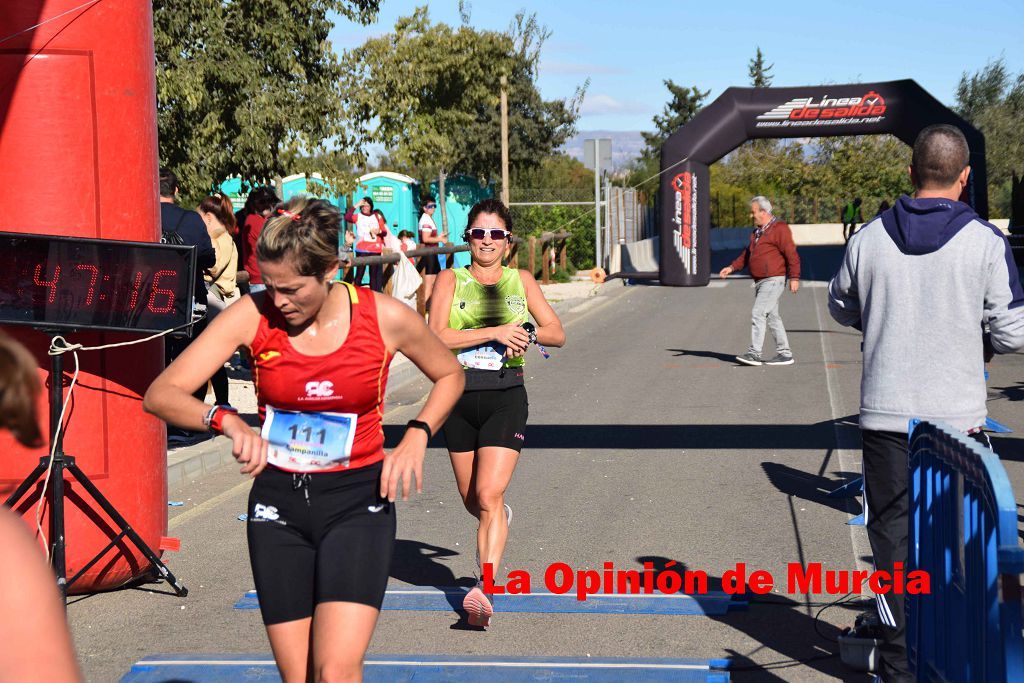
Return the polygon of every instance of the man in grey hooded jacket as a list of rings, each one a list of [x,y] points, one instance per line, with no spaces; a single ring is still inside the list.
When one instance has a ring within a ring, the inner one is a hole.
[[[895,562],[906,563],[908,555],[907,432],[910,418],[944,421],[988,446],[987,438],[980,430],[986,419],[983,324],[989,325],[991,348],[1002,354],[1024,349],[1024,291],[1005,236],[959,199],[970,174],[968,145],[960,129],[945,124],[924,128],[915,141],[910,172],[915,191],[913,198],[905,196],[851,237],[842,266],[829,285],[829,310],[836,321],[864,332],[860,415],[869,539],[876,569],[892,572]],[[875,596],[885,637],[881,650],[881,676],[884,681],[911,681],[906,652],[903,595],[888,594]]]

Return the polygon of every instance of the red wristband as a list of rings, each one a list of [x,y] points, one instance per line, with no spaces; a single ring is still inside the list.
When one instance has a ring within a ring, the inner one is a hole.
[[[206,421],[210,431],[215,434],[223,434],[222,424],[224,416],[228,414],[238,415],[238,410],[228,405],[217,405],[212,408]]]

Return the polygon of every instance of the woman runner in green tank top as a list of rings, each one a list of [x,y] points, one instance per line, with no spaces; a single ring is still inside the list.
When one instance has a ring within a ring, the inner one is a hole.
[[[507,539],[512,509],[503,501],[525,439],[528,403],[523,376],[526,352],[532,343],[558,348],[566,342],[563,327],[531,273],[501,266],[511,238],[512,220],[507,208],[497,199],[486,199],[471,208],[464,238],[470,244],[471,264],[465,268],[442,271],[437,278],[432,295],[429,326],[456,355],[466,373],[466,389],[445,424],[444,431],[459,491],[467,511],[479,520],[477,535],[478,571],[482,573],[484,565],[499,568]],[[488,626],[493,609],[491,596],[484,595],[480,582],[466,594],[463,605],[472,625]],[[536,321],[536,328],[528,323],[530,315]]]

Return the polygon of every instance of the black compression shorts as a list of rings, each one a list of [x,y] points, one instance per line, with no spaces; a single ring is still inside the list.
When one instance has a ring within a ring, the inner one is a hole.
[[[348,471],[294,475],[270,466],[257,477],[249,495],[247,531],[250,559],[264,623],[268,625],[311,617],[317,603],[334,601],[361,603],[380,609],[387,585],[396,530],[395,507],[378,495],[382,463]]]
[[[518,452],[523,448],[528,414],[528,399],[525,387],[521,385],[505,389],[464,392],[443,427],[448,450],[455,452],[468,452],[490,446],[509,448]]]

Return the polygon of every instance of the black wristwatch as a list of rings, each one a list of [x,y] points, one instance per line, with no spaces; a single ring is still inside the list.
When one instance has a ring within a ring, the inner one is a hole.
[[[428,442],[432,437],[432,431],[429,425],[425,422],[418,420],[414,419],[407,422],[407,428],[415,428],[423,430],[428,436]]]
[[[525,322],[520,325],[528,334],[530,344],[537,344],[536,328],[531,322]]]

